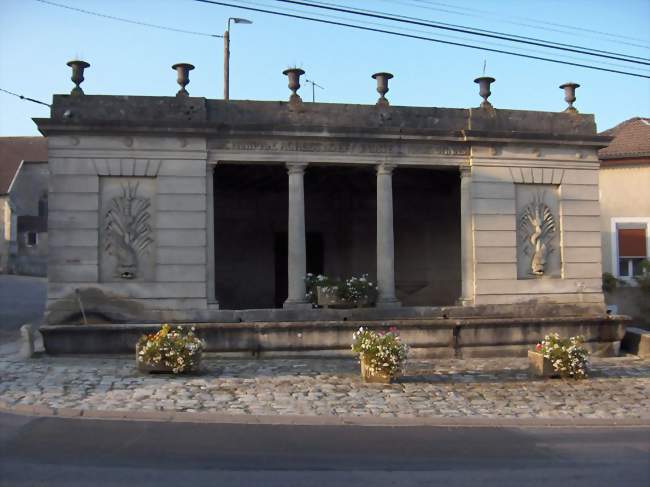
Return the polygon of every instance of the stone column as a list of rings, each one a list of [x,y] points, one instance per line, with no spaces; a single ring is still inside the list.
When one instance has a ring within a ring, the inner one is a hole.
[[[214,207],[214,165],[208,163],[206,167],[206,232],[207,236],[206,257],[207,270],[206,274],[207,296],[207,302],[210,307],[218,309],[219,305],[215,293],[215,250]]]
[[[461,177],[460,186],[461,219],[460,223],[461,237],[461,265],[462,293],[459,299],[459,304],[465,306],[472,305],[474,301],[474,248],[471,187],[472,183],[471,170],[471,166],[462,166],[459,168]]]
[[[305,282],[306,270],[306,246],[304,204],[304,173],[307,163],[287,163],[289,181],[288,241],[288,297],[284,304],[284,308],[311,308],[311,304],[306,299],[306,286]]]
[[[395,292],[394,249],[393,210],[392,177],[392,172],[395,165],[382,163],[376,166],[377,176],[377,283],[379,293],[377,300],[377,307],[398,307],[402,304],[397,300]]]

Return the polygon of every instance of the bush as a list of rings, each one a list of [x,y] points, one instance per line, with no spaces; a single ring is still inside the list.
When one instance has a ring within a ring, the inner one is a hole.
[[[623,284],[622,282],[610,273],[602,273],[602,287],[603,291],[610,293],[614,291],[618,286]]]
[[[635,277],[635,279],[639,285],[642,290],[647,293],[650,293],[650,260],[645,260],[641,262],[642,275]]]
[[[309,272],[305,278],[306,285],[307,289],[306,296],[312,303],[316,303],[317,299],[316,287],[321,287],[326,288],[329,294],[333,295],[340,299],[342,303],[355,306],[361,305],[374,302],[378,293],[376,284],[368,279],[368,275],[364,274],[360,277],[353,276],[345,280],[334,279],[320,274],[315,276]]]

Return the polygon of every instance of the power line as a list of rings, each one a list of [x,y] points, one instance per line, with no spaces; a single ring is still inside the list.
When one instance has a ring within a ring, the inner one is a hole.
[[[4,89],[0,88],[0,92],[1,91],[19,98],[22,100],[30,101],[39,104],[44,105],[48,107],[51,107],[51,105],[44,102],[20,95]]]
[[[598,53],[617,55],[621,55],[631,59],[637,59],[646,61],[650,61],[650,59],[642,57],[591,48],[541,39],[528,36],[523,36],[515,34],[505,34],[501,32],[454,24],[407,16],[396,14],[388,14],[384,12],[355,8],[355,10],[362,12],[377,13],[396,17],[411,20],[421,21],[425,20],[433,24],[458,28],[469,29],[476,32],[481,32],[489,34],[504,35],[514,38],[533,41],[538,41],[557,46],[582,49],[586,49],[593,52]],[[402,5],[433,10],[440,10],[451,13],[458,13],[440,9],[434,9],[430,7],[425,7],[406,2],[407,3],[394,0],[392,1]],[[325,2],[316,2],[324,5],[335,6],[339,6],[337,5]],[[557,32],[565,33],[567,32],[549,28],[545,29]],[[515,23],[515,25],[521,25],[531,27],[529,24]],[[637,47],[645,47],[634,44],[631,44]],[[464,14],[471,16],[471,14]],[[479,17],[478,15],[473,17]]]
[[[647,48],[647,44],[647,40],[634,37],[617,34],[570,25],[545,21],[519,16],[514,16],[510,19],[517,19],[529,22],[534,22],[534,24],[509,21],[499,17],[502,21],[516,25],[520,25],[540,29],[547,29],[536,24],[541,24],[590,33],[613,38],[626,39],[646,43],[645,45],[634,44],[626,42],[609,40],[608,42],[615,42],[634,46]],[[478,17],[483,17],[486,15],[493,17],[498,17],[492,12],[465,6],[461,7],[439,2],[426,0],[412,0],[416,2],[431,5],[436,5],[454,9],[453,11],[432,7],[418,6],[421,8],[437,11],[441,11],[458,15]],[[580,35],[569,32],[560,30],[553,30],[556,32],[568,33],[574,35]],[[473,11],[478,14],[470,14],[465,11]]]
[[[109,15],[91,11],[74,7],[45,0],[34,0],[41,3],[66,9],[86,14],[122,22],[148,27],[180,33],[202,36],[209,37],[223,38],[223,35],[212,34],[201,32],[187,30],[153,24]]]
[[[340,12],[398,22],[430,27],[432,28],[464,33],[478,36],[494,38],[507,41],[538,46],[553,49],[572,52],[591,56],[607,58],[637,64],[650,65],[647,59],[635,61],[629,58],[634,57],[618,53],[604,54],[599,54],[587,48],[581,46],[561,47],[547,42],[540,39],[530,38],[523,39],[511,36],[501,33],[488,33],[461,26],[452,26],[448,24],[443,25],[420,19],[414,20],[411,18],[401,18],[381,12],[363,11],[341,7],[330,4],[323,4],[294,0],[274,0],[281,3],[286,3],[327,10]]]
[[[193,0],[197,2],[222,6],[237,8],[245,10],[298,19],[362,30],[421,40],[491,52],[544,61],[560,64],[613,73],[643,78],[650,79],[650,76],[646,75],[611,69],[595,66],[559,60],[545,57],[529,55],[505,50],[488,48],[467,44],[442,40],[429,37],[420,36],[381,29],[366,27],[348,23],[331,21],[300,15],[284,13],[271,10],[264,9],[233,4],[221,1],[209,0]]]
[[[609,62],[604,60],[598,62],[598,66],[612,66],[632,70],[649,71],[650,67],[640,66],[629,66],[613,62]],[[359,19],[354,22],[364,25],[377,26],[384,28],[391,28],[390,24],[369,20],[363,20]],[[344,16],[325,13],[312,13],[320,18],[324,18],[347,21],[350,18]],[[452,34],[437,33],[437,37],[472,42],[472,39]],[[431,31],[420,28],[397,26],[396,28],[403,31],[428,34]],[[517,46],[518,52],[524,52],[536,54],[546,54],[544,51],[529,47]],[[306,11],[290,7],[278,6],[273,8],[286,12],[292,12],[305,15]],[[482,45],[487,46],[493,46],[499,48],[506,48],[511,47],[505,44],[488,40],[484,40]],[[263,7],[269,7],[265,4],[250,0],[236,0],[240,3]],[[562,60],[568,60],[585,61],[574,55],[566,54],[558,54]]]

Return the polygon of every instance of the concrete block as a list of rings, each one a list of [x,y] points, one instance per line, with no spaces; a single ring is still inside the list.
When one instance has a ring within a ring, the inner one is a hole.
[[[97,230],[83,229],[70,230],[54,229],[49,232],[49,245],[56,247],[75,247],[80,246],[82,247],[93,246],[97,249],[98,243],[98,234]]]
[[[476,294],[571,294],[583,292],[601,292],[601,279],[578,279],[543,278],[539,279],[497,280],[476,280]]]
[[[573,169],[566,169],[564,173],[562,180],[562,184],[573,185],[598,185],[599,177],[599,171],[596,169],[583,170]]]
[[[601,222],[599,217],[595,216],[564,216],[562,219],[562,228],[566,231],[595,231],[600,232],[601,228]]]
[[[159,211],[157,217],[157,229],[202,229],[206,228],[206,213],[202,211],[200,212],[183,212]]]
[[[560,212],[563,216],[593,216],[600,217],[600,207],[598,201],[563,200],[561,203]]]
[[[473,184],[472,183],[471,192],[473,198],[484,198],[488,199],[492,198],[511,199],[515,197],[515,192],[514,185],[510,182],[477,182]]]
[[[498,166],[472,166],[472,178],[473,182],[512,182],[513,178],[508,167]]]
[[[516,246],[516,232],[512,231],[475,231],[475,245],[478,247],[511,247]]]
[[[156,280],[159,282],[177,282],[181,281],[194,282],[205,282],[206,278],[206,265],[162,265],[160,264],[156,266]]]
[[[86,175],[61,175],[53,174],[49,179],[49,189],[51,193],[97,193],[99,190],[99,180],[98,176]]]
[[[48,279],[53,282],[98,282],[98,264],[79,264],[49,265],[48,267]]]
[[[515,199],[480,199],[476,198],[472,200],[472,210],[474,214],[485,214],[508,215],[515,215]]]
[[[480,305],[501,305],[524,304],[537,305],[541,303],[566,304],[590,304],[601,305],[604,311],[604,302],[602,293],[594,292],[595,293],[563,294],[538,294],[534,295],[528,294],[488,294],[476,295],[475,304]]]
[[[25,324],[20,327],[21,342],[19,355],[20,354],[21,358],[26,359],[32,358],[34,355],[34,333],[31,324]]]
[[[48,213],[48,229],[62,229],[66,230],[79,229],[92,229],[97,230],[99,222],[98,217],[99,213],[96,211],[67,211],[55,210]]]
[[[186,265],[193,264],[206,264],[206,251],[204,247],[167,247],[159,246],[157,254],[157,264],[182,264]]]
[[[48,266],[59,265],[82,264],[80,265],[94,264],[98,264],[98,250],[96,246],[58,247],[50,245],[48,249]]]
[[[105,283],[89,285],[86,283],[57,283],[49,281],[48,284],[48,299],[59,299],[74,296],[75,289],[96,288],[115,295],[137,299],[160,298],[172,298],[176,299],[187,298],[206,298],[206,287],[205,283],[182,282],[168,282],[164,283],[142,282],[125,282]]]
[[[91,175],[96,176],[98,173],[94,161],[90,159],[69,158],[51,157],[51,155],[48,161],[48,166],[51,175]]]
[[[205,195],[193,194],[182,194],[177,195],[167,194],[159,194],[157,197],[157,207],[159,211],[206,211],[206,199]]]
[[[477,247],[475,250],[475,258],[477,263],[516,263],[516,247]]]
[[[627,327],[625,335],[621,343],[621,348],[630,353],[637,355],[642,358],[650,358],[650,331],[634,327]]]
[[[476,266],[476,279],[516,279],[517,273],[516,265],[512,264],[494,263],[478,263]]]
[[[592,263],[590,262],[601,264],[601,249],[596,247],[568,247],[564,249],[563,256],[563,261],[566,263]]]
[[[596,279],[602,277],[602,267],[600,263],[564,263],[564,278],[592,278]]]
[[[197,195],[206,193],[206,178],[204,174],[202,177],[174,177],[158,176],[158,194],[188,194]]]
[[[560,186],[561,192],[561,198],[565,201],[569,200],[592,201],[599,201],[599,190],[597,185],[585,185],[563,184]]]
[[[98,210],[99,204],[99,198],[97,193],[90,193],[86,194],[82,193],[54,193],[49,196],[48,206],[49,204],[49,210],[75,211],[82,210],[90,211],[93,210]]]
[[[565,248],[574,247],[596,247],[600,248],[601,244],[601,236],[600,232],[581,232],[565,231],[563,234],[563,243]]]
[[[516,218],[512,215],[490,215],[480,214],[478,215],[474,215],[474,230],[488,230],[492,231],[497,230],[516,231]]]
[[[166,160],[162,160],[158,174],[160,176],[173,176],[206,177],[206,162],[202,160],[189,160],[167,159]]]
[[[158,244],[160,246],[177,247],[205,247],[206,243],[206,233],[205,229],[164,230],[157,230]]]

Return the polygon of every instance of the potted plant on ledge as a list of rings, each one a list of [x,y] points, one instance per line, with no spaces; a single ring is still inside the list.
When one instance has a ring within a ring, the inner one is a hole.
[[[361,367],[361,376],[365,382],[390,383],[401,374],[408,354],[408,346],[402,342],[396,328],[390,328],[388,332],[377,332],[361,327],[353,335],[352,351],[358,354]]]
[[[160,373],[171,373],[178,374],[198,371],[205,343],[194,334],[194,327],[185,330],[180,326],[173,330],[168,324],[164,324],[158,332],[141,336],[136,345],[136,361],[137,367],[141,372]]]
[[[315,276],[309,272],[305,278],[307,290],[307,298],[315,305],[326,308],[331,306],[336,307],[366,307],[373,304],[377,295],[377,288],[376,284],[368,279],[368,275],[364,274],[359,277],[353,276],[344,280],[333,279],[321,274]]]
[[[530,371],[535,375],[543,377],[568,377],[576,379],[586,378],[589,365],[589,353],[583,345],[583,337],[579,336],[570,337],[565,339],[561,338],[556,332],[545,336],[543,340],[537,344],[534,351],[530,350],[528,352]]]

